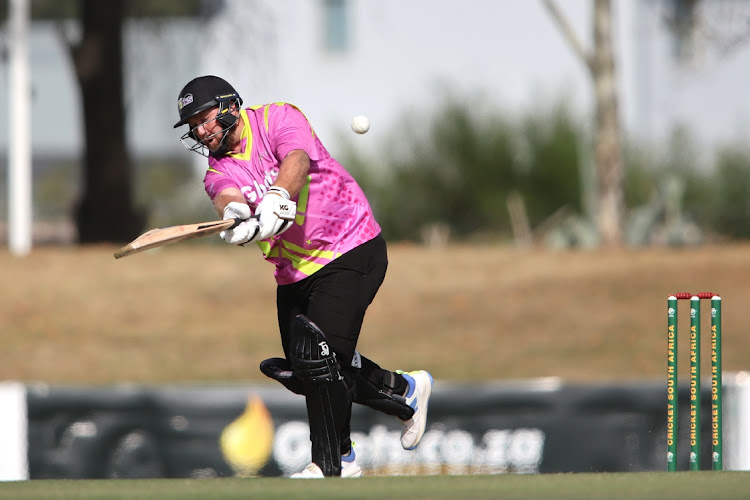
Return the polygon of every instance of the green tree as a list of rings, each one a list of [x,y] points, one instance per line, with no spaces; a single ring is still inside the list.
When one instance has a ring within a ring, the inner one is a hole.
[[[746,239],[750,238],[750,153],[744,148],[728,146],[721,149],[717,155],[717,165],[714,184],[716,192],[714,198],[713,209],[708,228],[728,237]]]
[[[80,26],[80,36],[69,33],[63,23],[59,23],[61,37],[70,54],[81,95],[84,146],[82,194],[76,205],[75,217],[79,243],[130,241],[142,231],[145,221],[144,214],[136,208],[133,198],[133,165],[125,135],[127,115],[123,96],[123,24],[128,17],[181,17],[211,14],[223,4],[220,0],[211,3],[212,8],[206,11],[201,0],[163,0],[156,2],[145,0],[34,0],[31,4],[32,20],[50,20],[77,19]],[[3,2],[0,6],[4,13],[8,6]]]
[[[479,99],[459,99],[448,95],[432,115],[423,112],[405,114],[404,125],[394,133],[398,145],[378,159],[380,164],[377,168],[350,149],[341,157],[368,194],[386,236],[393,239],[420,240],[422,228],[437,225],[447,227],[454,239],[477,238],[505,239],[511,237],[512,229],[509,213],[509,198],[514,197],[521,200],[528,222],[537,225],[564,206],[579,212],[581,204],[578,145],[581,139],[581,130],[562,104],[547,111],[534,110],[518,121],[511,120],[498,109]],[[431,126],[423,133],[407,117],[415,114]]]
[[[69,44],[76,75],[81,90],[85,144],[83,193],[76,207],[75,214],[79,243],[87,243],[105,241],[130,241],[140,233],[144,224],[144,216],[134,206],[132,195],[132,163],[126,143],[125,133],[126,117],[123,98],[122,37],[122,26],[125,14],[124,0],[114,0],[107,2],[95,0],[83,0],[81,4],[81,20],[83,35],[78,42]]]
[[[537,113],[531,113],[522,126],[522,140],[527,143],[525,147],[529,155],[526,161],[527,165],[519,190],[523,193],[528,205],[529,217],[532,224],[538,224],[562,207],[567,207],[577,213],[582,213],[582,198],[579,148],[581,132],[568,112],[561,104],[549,111]]]
[[[591,48],[586,48],[554,0],[541,0],[573,51],[585,68],[591,78],[594,104],[593,150],[594,162],[596,166],[597,202],[596,224],[601,242],[605,246],[615,247],[623,244],[624,206],[624,183],[625,179],[620,121],[619,96],[616,84],[617,80],[617,64],[614,56],[613,33],[613,25],[614,15],[611,0],[592,0],[592,13],[591,20],[592,44]]]

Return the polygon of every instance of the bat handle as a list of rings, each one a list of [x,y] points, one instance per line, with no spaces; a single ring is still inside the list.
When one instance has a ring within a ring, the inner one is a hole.
[[[259,215],[256,214],[252,215],[247,219],[235,218],[234,219],[234,223],[226,230],[230,230],[235,228],[241,223],[246,220],[251,219],[259,219]]]

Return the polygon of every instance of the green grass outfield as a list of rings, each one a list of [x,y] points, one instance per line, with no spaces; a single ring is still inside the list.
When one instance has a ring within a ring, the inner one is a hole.
[[[22,482],[0,483],[0,499],[160,499],[248,499],[252,498],[321,500],[344,499],[500,499],[504,500],[557,499],[564,500],[605,499],[609,500],[632,499],[746,499],[750,497],[750,472],[704,472],[587,473],[567,474],[469,476],[367,477],[359,479],[293,480],[280,478],[224,479],[94,480],[38,480]]]

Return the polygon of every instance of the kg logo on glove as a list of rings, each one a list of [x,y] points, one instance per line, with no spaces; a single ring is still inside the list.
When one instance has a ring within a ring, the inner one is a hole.
[[[260,227],[259,239],[263,239],[280,234],[290,228],[296,215],[296,203],[289,199],[289,193],[284,189],[276,186],[272,186],[257,206],[255,214],[257,216]]]

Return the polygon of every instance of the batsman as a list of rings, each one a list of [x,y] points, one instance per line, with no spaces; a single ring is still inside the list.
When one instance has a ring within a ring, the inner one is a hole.
[[[427,371],[387,371],[355,350],[365,315],[385,277],[388,263],[386,243],[365,194],[351,175],[329,154],[303,113],[291,104],[280,102],[243,108],[239,93],[223,78],[210,75],[195,78],[185,85],[178,95],[179,120],[174,127],[188,126],[181,139],[188,150],[207,156],[208,167],[204,179],[205,190],[222,219],[239,219],[243,222],[219,234],[228,244],[244,246],[255,242],[266,260],[275,266],[277,316],[284,357],[266,359],[259,365],[262,372],[305,398],[310,429],[311,463],[291,478],[320,478],[329,476],[358,477],[362,474],[350,438],[351,405],[356,402],[400,419],[402,425],[401,444],[406,449],[416,449],[424,433],[433,380]]]

